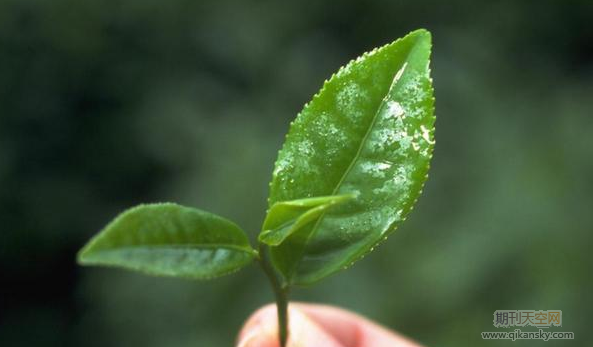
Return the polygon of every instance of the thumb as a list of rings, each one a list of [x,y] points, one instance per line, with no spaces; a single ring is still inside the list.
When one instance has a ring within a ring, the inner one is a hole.
[[[239,337],[237,347],[279,347],[278,328],[276,306],[272,304],[264,307],[254,313],[248,320],[242,329]],[[289,304],[289,334],[287,347],[306,347],[310,346],[319,347],[344,347],[329,334],[297,308]]]

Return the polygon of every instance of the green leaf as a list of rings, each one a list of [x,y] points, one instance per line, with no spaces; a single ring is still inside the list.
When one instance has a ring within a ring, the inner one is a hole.
[[[289,236],[315,220],[320,216],[331,208],[349,201],[355,198],[355,194],[340,195],[310,198],[279,202],[275,204],[270,208],[263,225],[262,231],[259,236],[259,240],[264,243],[269,245],[276,246],[281,243]]]
[[[80,252],[78,258],[79,263],[85,265],[94,265],[113,266],[142,272],[151,275],[180,277],[196,279],[207,279],[227,274],[238,270],[252,261],[256,253],[250,246],[247,236],[237,225],[223,218],[207,212],[170,203],[139,205],[122,213],[89,242]]]
[[[392,43],[367,53],[341,68],[323,87],[304,108],[292,125],[277,159],[270,188],[269,207],[279,202],[310,197],[357,193],[359,198],[340,209],[340,214],[324,214],[316,221],[287,236],[279,246],[270,248],[271,260],[287,284],[309,284],[348,266],[370,251],[402,222],[411,210],[420,193],[427,174],[434,144],[434,100],[429,67],[431,36],[427,30],[417,30]]]

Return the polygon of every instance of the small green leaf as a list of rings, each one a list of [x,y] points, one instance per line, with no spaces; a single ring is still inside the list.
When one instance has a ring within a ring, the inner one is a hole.
[[[237,225],[223,218],[207,212],[170,203],[137,206],[122,213],[89,242],[79,253],[78,260],[80,264],[89,265],[113,266],[142,272],[151,275],[180,277],[196,279],[207,279],[227,274],[238,270],[252,261],[257,254],[250,246],[247,236]]]
[[[304,108],[292,125],[277,159],[270,188],[269,207],[279,202],[318,196],[327,196],[358,192],[357,199],[341,208],[339,214],[326,214],[289,235],[280,245],[270,248],[270,259],[288,284],[309,284],[348,266],[366,254],[398,226],[411,210],[420,193],[427,174],[434,144],[434,101],[429,68],[431,37],[427,30],[417,30],[399,40],[363,55],[342,68],[326,82],[321,90]]]
[[[324,213],[333,207],[342,204],[355,198],[355,194],[346,194],[342,195],[308,198],[289,201],[278,202],[271,207],[267,215],[263,225],[262,231],[259,236],[259,240],[264,243],[273,246],[277,246],[289,236],[315,220]]]

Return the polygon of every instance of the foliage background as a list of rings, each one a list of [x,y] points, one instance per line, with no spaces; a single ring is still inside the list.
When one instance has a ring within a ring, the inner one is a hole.
[[[383,246],[348,271],[294,294],[294,299],[326,302],[355,310],[431,346],[507,346],[510,341],[482,341],[478,332],[493,331],[492,312],[498,309],[561,309],[565,313],[563,331],[575,331],[576,341],[547,342],[549,346],[591,345],[591,261],[593,194],[593,2],[589,1],[416,1],[312,1],[308,2],[149,0],[103,1],[43,0],[0,0],[0,346],[230,346],[243,320],[252,310],[273,299],[265,279],[255,267],[210,283],[151,278],[114,270],[79,268],[74,264],[75,251],[120,210],[141,202],[172,201],[207,209],[237,221],[255,236],[262,219],[273,162],[291,120],[333,71],[364,51],[391,41],[418,27],[427,27],[434,35],[433,69],[437,100],[437,144],[431,175],[422,198],[406,223]],[[534,346],[540,342],[521,341],[514,344]]]

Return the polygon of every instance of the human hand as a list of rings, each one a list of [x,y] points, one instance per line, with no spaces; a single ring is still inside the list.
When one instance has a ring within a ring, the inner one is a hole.
[[[422,346],[365,318],[340,308],[324,305],[295,303],[289,305],[289,336],[287,347],[420,347]],[[237,347],[279,347],[277,328],[277,318],[275,305],[267,305],[255,312],[247,321],[239,334]]]

